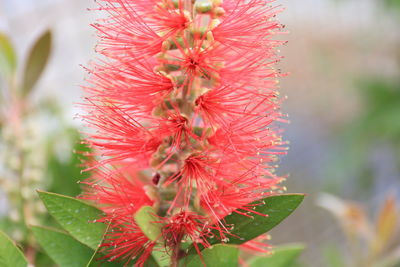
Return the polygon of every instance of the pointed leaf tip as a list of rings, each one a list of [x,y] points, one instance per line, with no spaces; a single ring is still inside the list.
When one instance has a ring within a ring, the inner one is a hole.
[[[234,229],[230,232],[234,236],[229,236],[228,244],[242,244],[255,238],[269,231],[276,226],[286,218],[298,207],[305,197],[304,194],[285,194],[281,195],[268,196],[261,201],[256,201],[251,204],[255,205],[254,212],[264,214],[268,216],[264,216],[255,214],[250,218],[234,212],[224,218],[226,225],[234,225]],[[221,240],[215,238],[210,240],[211,244],[219,243]]]
[[[25,267],[29,264],[21,251],[15,244],[6,234],[1,231],[0,232],[0,266],[5,267]]]
[[[11,41],[8,36],[2,33],[0,33],[0,72],[2,72],[6,75],[11,75],[15,72],[17,64],[17,56],[16,56],[14,48]]]
[[[46,66],[50,55],[52,42],[52,34],[50,30],[48,30],[40,36],[35,43],[29,52],[24,71],[23,76],[21,88],[21,92],[23,96],[27,96],[31,91],[34,86],[35,86]]]

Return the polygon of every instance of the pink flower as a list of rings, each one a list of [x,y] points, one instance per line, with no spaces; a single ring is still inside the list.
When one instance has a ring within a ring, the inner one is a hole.
[[[96,10],[105,12],[108,16],[92,26],[97,29],[100,40],[97,50],[102,57],[86,69],[89,73],[88,83],[84,88],[86,93],[83,118],[89,127],[86,141],[94,150],[96,161],[89,163],[87,169],[95,173],[87,182],[82,198],[95,202],[106,214],[99,220],[109,225],[110,230],[101,248],[109,260],[125,259],[129,263],[133,257],[138,257],[137,266],[142,266],[158,243],[164,243],[164,251],[171,254],[173,261],[178,260],[182,242],[191,241],[200,254],[200,245],[207,248],[210,235],[223,241],[230,235],[230,227],[224,224],[224,217],[233,212],[250,217],[256,202],[280,188],[279,183],[284,179],[274,174],[279,156],[286,153],[286,144],[281,138],[281,131],[277,123],[286,121],[285,116],[279,111],[281,102],[275,81],[281,74],[273,66],[280,59],[274,49],[283,43],[273,39],[284,27],[273,18],[281,9],[271,6],[272,0],[239,0],[209,1],[209,6],[198,7],[190,0],[102,0]],[[152,206],[160,220],[161,235],[157,241],[150,241],[136,224],[133,215],[143,206]],[[244,244],[246,248],[257,249],[261,243],[254,241]]]

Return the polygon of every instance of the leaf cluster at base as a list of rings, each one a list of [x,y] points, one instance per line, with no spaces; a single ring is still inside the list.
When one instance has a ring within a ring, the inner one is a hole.
[[[60,230],[37,226],[32,226],[31,230],[40,245],[49,256],[61,267],[68,267],[119,266],[123,266],[124,262],[106,262],[97,260],[101,255],[98,250],[108,229],[107,225],[95,221],[104,214],[100,210],[78,199],[57,194],[39,191],[39,195],[49,212],[64,230]],[[238,266],[239,256],[239,245],[255,238],[269,231],[293,212],[303,200],[304,195],[298,194],[287,194],[270,196],[260,201],[253,203],[255,213],[247,217],[234,212],[223,219],[226,224],[233,225],[230,238],[224,240],[224,245],[219,238],[213,238],[208,240],[213,247],[203,249],[199,256],[193,246],[188,247],[186,256],[180,260],[180,266],[194,267],[209,266]],[[302,246],[295,246],[276,250],[272,256],[258,257],[253,259],[248,263],[250,267],[268,266],[275,267],[288,266],[301,252]],[[22,253],[6,235],[0,232],[0,266],[27,267],[27,261]],[[139,221],[139,225],[144,233],[153,239],[159,235],[161,226],[149,227],[155,219],[150,213],[154,212],[151,207],[144,207],[135,215],[135,219]],[[162,253],[154,253],[145,263],[145,267],[163,267],[169,265],[169,261],[162,259]],[[257,215],[256,213],[267,214],[268,216]]]

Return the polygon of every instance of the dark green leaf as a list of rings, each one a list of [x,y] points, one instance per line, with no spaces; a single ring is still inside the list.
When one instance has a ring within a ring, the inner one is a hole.
[[[261,204],[256,204],[261,202],[257,201],[251,204],[256,205],[254,211],[259,213],[269,215],[267,216],[263,216],[251,213],[249,217],[233,212],[232,214],[225,217],[226,225],[231,225],[235,228],[230,233],[238,237],[229,236],[229,241],[226,243],[233,244],[242,244],[259,236],[269,231],[287,217],[297,208],[304,198],[304,194],[285,194],[283,195],[270,196],[262,200]],[[220,243],[222,241],[214,237],[210,242],[212,244]]]
[[[100,223],[94,223],[94,221],[102,216],[102,212],[96,208],[84,202],[77,199],[57,194],[39,191],[39,195],[49,212],[61,226],[79,241],[93,249],[96,249],[101,242],[107,225]]]
[[[237,246],[217,244],[213,246],[202,251],[202,255],[205,266],[215,266],[222,267],[226,266],[233,267],[238,266],[239,250]],[[181,261],[181,266],[192,267],[199,267],[204,266],[202,261],[199,255],[195,254],[196,255],[191,255]]]
[[[1,231],[0,232],[0,266],[5,267],[26,267],[28,264],[23,254],[16,246],[12,240],[5,234]]]
[[[300,245],[293,245],[291,246],[287,246],[278,248],[275,250],[273,255],[265,257],[257,257],[250,261],[249,264],[250,267],[266,267],[264,266],[273,267],[286,267],[293,266],[295,262],[295,261],[303,250],[304,250],[304,246]]]
[[[154,215],[156,214],[152,207],[148,206],[143,206],[135,213],[134,218],[136,222],[141,229],[144,234],[151,240],[156,241],[161,235],[160,223],[156,223],[156,221],[160,221]]]
[[[92,249],[82,244],[66,233],[55,230],[48,228],[33,226],[31,228],[36,238],[41,246],[52,259],[61,267],[80,267],[85,266],[91,257],[94,252]]]
[[[17,61],[15,52],[12,44],[8,37],[2,33],[0,33],[0,72],[5,73],[6,75],[14,73],[16,69]]]
[[[21,87],[22,93],[25,96],[29,94],[32,88],[33,88],[40,77],[47,63],[51,50],[52,35],[50,31],[46,31],[36,42],[30,51],[26,63]]]
[[[44,250],[40,249],[39,248],[36,252],[35,259],[35,266],[41,267],[42,266],[55,267],[56,265],[56,264],[48,255]]]
[[[159,266],[156,260],[155,260],[153,256],[150,256],[146,261],[144,264],[144,267],[160,267],[160,264]]]

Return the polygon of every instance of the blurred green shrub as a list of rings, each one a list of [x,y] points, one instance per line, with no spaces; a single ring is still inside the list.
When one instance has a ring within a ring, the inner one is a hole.
[[[345,125],[338,136],[338,145],[329,163],[331,179],[328,179],[328,190],[335,192],[343,191],[344,186],[348,189],[347,193],[351,192],[356,193],[360,196],[368,196],[373,188],[375,177],[375,173],[374,166],[370,164],[372,155],[376,152],[376,147],[388,147],[393,156],[396,166],[400,166],[400,80],[387,80],[379,78],[373,79],[363,79],[358,84],[361,100],[362,108],[357,116],[352,120],[350,124]],[[400,173],[400,169],[398,167],[396,172]]]
[[[80,135],[76,128],[72,126],[63,119],[63,111],[55,100],[43,95],[39,96],[39,100],[33,101],[36,85],[44,72],[51,55],[52,45],[52,35],[50,31],[46,31],[33,44],[24,63],[19,66],[16,53],[11,41],[7,35],[0,33],[0,161],[0,194],[6,197],[6,206],[0,208],[0,228],[21,244],[30,262],[36,262],[38,266],[51,266],[49,259],[41,253],[27,226],[33,224],[55,225],[55,224],[45,212],[45,208],[38,198],[34,188],[40,188],[63,194],[74,196],[80,193],[78,181],[86,177],[80,173],[80,165],[82,154],[77,154],[73,151],[88,151],[80,141]]]

